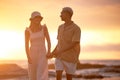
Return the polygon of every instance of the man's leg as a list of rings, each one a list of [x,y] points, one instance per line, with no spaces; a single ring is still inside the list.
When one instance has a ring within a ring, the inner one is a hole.
[[[56,73],[56,80],[62,80],[62,72],[64,71],[60,70],[57,70]]]
[[[67,74],[66,72],[66,79],[68,80],[72,80],[72,74]]]

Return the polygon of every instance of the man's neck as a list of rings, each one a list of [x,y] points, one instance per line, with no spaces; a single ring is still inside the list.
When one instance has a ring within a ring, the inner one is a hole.
[[[71,24],[72,23],[74,22],[70,20],[66,20],[68,21],[65,21],[65,25],[67,26]]]

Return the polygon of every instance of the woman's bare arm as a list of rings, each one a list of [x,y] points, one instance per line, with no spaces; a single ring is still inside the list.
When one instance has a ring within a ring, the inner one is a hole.
[[[30,64],[30,58],[29,51],[30,53],[29,46],[29,36],[30,36],[28,31],[26,29],[25,31],[25,48],[28,61]]]
[[[47,41],[48,53],[50,53],[51,49],[51,43],[49,33],[47,27],[45,25],[44,29],[44,33]]]

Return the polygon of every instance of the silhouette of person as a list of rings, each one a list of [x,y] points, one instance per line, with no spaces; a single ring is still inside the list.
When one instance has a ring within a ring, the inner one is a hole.
[[[51,44],[49,35],[48,30],[46,26],[47,25],[41,25],[41,22],[43,18],[39,12],[38,11],[34,11],[31,15],[30,22],[31,22],[29,27],[25,30],[25,43],[26,53],[28,61],[29,65],[28,63],[29,71],[29,76],[30,80],[48,80],[48,64],[47,60],[46,55],[49,55],[51,47]],[[47,48],[48,48],[46,51],[45,40],[47,41]],[[29,46],[30,44],[30,48]]]
[[[56,80],[61,80],[62,78],[62,73],[64,69],[66,73],[66,79],[68,80],[72,80],[72,76],[74,73],[76,69],[76,64],[77,66],[78,59],[80,52],[80,44],[81,30],[79,26],[74,23],[71,19],[73,14],[73,10],[69,7],[64,7],[62,10],[60,17],[62,18],[60,19],[66,23],[61,24],[58,29],[58,37],[57,35],[58,42],[55,49],[53,51],[49,57],[53,57],[54,56],[56,57],[55,62],[56,76]]]

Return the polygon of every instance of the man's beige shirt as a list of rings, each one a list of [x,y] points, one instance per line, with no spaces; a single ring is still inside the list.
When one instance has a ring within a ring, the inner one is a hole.
[[[58,42],[58,46],[57,47],[58,51],[61,50],[59,51],[66,49],[64,48],[68,48],[72,43],[73,42],[80,42],[81,32],[79,25],[78,27],[74,22],[72,23],[68,26],[64,26],[64,24],[60,25],[58,29],[58,37],[57,35]],[[64,52],[58,54],[57,58],[64,60],[68,62],[76,63],[78,60],[79,54],[74,47]]]

